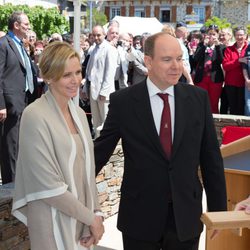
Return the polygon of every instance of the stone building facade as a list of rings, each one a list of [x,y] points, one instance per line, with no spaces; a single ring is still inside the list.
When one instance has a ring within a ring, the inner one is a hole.
[[[240,25],[244,25],[248,24],[250,17],[250,0],[214,0],[210,1],[206,0],[190,0],[186,1],[182,0],[144,0],[146,1],[138,0],[131,0],[127,1],[121,0],[110,0],[102,2],[102,8],[106,15],[108,20],[111,20],[115,15],[122,16],[156,17],[161,23],[175,23],[179,21],[183,21],[187,16],[194,15],[198,16],[198,23],[203,23],[209,18],[213,16],[217,16],[221,18],[226,18],[230,23]]]

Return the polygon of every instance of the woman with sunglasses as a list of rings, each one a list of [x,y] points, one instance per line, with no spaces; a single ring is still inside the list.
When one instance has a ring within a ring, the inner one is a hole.
[[[207,28],[205,36],[203,41],[198,46],[194,55],[194,60],[196,64],[196,68],[194,78],[194,82],[197,86],[207,90],[209,96],[212,113],[219,113],[218,107],[219,99],[221,94],[223,81],[224,81],[224,77],[221,65],[223,58],[223,52],[224,46],[220,44],[218,39],[219,35],[219,30],[216,25],[212,25]]]
[[[230,114],[237,115],[244,115],[244,108],[245,102],[244,98],[245,90],[245,80],[243,74],[242,66],[245,60],[244,58],[248,44],[247,37],[247,32],[245,27],[237,27],[232,31],[236,41],[232,46],[228,46],[225,50],[224,55],[224,59],[222,63],[225,74],[225,88],[229,106],[229,110]]]

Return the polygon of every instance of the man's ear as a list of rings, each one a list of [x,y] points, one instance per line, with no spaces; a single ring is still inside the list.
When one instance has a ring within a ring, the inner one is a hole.
[[[152,66],[152,58],[150,56],[144,55],[144,62],[148,70],[150,70]]]
[[[14,23],[14,27],[15,29],[19,29],[19,24],[16,20]]]

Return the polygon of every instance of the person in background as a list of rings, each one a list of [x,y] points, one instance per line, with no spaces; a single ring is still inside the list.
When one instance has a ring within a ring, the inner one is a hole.
[[[144,44],[146,40],[150,35],[149,33],[143,33],[141,37],[141,41],[140,42],[141,47],[139,50],[138,48],[133,52],[134,56],[132,63],[132,69],[133,73],[132,80],[132,85],[136,84],[146,79],[148,72],[148,70],[146,66],[145,67],[144,56]]]
[[[195,74],[196,64],[194,60],[194,55],[197,49],[198,45],[202,42],[203,42],[203,37],[200,31],[199,30],[195,30],[190,32],[187,38],[187,46],[189,54],[189,59],[191,70],[191,76],[194,76]]]
[[[187,24],[180,22],[178,23],[177,23],[175,31],[176,37],[180,43],[183,53],[183,63],[184,65],[183,70],[183,74],[180,80],[182,82],[186,83],[193,84],[193,81],[190,72],[191,74],[191,68],[189,60],[189,55],[188,50],[186,46],[186,41],[188,34]]]
[[[34,45],[34,51],[32,56],[31,54],[32,59],[34,63],[34,67],[35,67],[37,74],[36,72],[37,77],[38,87],[38,95],[39,97],[48,90],[48,87],[43,80],[40,74],[39,67],[39,59],[43,51],[45,46],[43,41],[39,40],[37,40]]]
[[[59,33],[55,33],[51,34],[51,35],[49,39],[49,43],[53,42],[54,41],[58,41],[62,42],[63,40],[62,34],[61,36]]]
[[[114,19],[113,19],[109,21],[108,28],[112,26],[115,27],[117,27],[119,30],[120,26],[120,25],[118,21]]]
[[[29,30],[27,38],[28,40],[32,47],[33,46],[34,46],[37,39],[37,35],[36,34],[33,30]]]
[[[87,120],[83,111],[73,103],[72,98],[76,96],[81,82],[81,71],[80,58],[76,51],[67,43],[55,41],[45,48],[39,60],[41,75],[49,86],[49,90],[40,98],[25,109],[21,119],[19,149],[15,182],[15,192],[12,210],[13,215],[28,226],[31,249],[41,250],[46,249],[86,249],[100,240],[103,234],[104,230],[98,202],[95,178],[95,167],[93,151],[93,143],[89,132]],[[80,244],[84,248],[79,248]]]
[[[2,31],[0,31],[0,38],[5,36],[6,34],[6,32]]]
[[[111,45],[105,38],[105,33],[103,27],[99,25],[93,27],[92,33],[95,39],[95,46],[90,55],[89,60],[87,64],[86,75],[86,80],[83,91],[86,98],[90,98],[90,103],[93,121],[94,131],[96,136],[98,136],[97,129],[98,131],[98,127],[102,126],[105,119],[108,111],[109,99],[110,94],[115,91],[114,79],[117,65],[117,55],[116,48]]]
[[[221,95],[222,89],[222,85],[224,80],[224,76],[221,65],[223,58],[223,52],[224,46],[221,45],[218,39],[219,33],[219,29],[217,25],[212,25],[207,28],[207,35],[204,40],[203,43],[198,46],[194,55],[194,61],[196,65],[196,71],[194,77],[194,81],[195,85],[204,89],[208,92],[212,113],[219,113],[219,99]]]
[[[222,28],[219,34],[219,40],[225,47],[225,48],[229,46],[233,45],[232,37],[233,39],[232,29],[230,28]],[[228,114],[229,110],[228,101],[224,84],[226,83],[223,83],[222,94],[221,92],[220,103],[220,114]],[[223,71],[224,73],[224,70]]]
[[[141,50],[142,48],[142,41],[141,43],[142,39],[142,36],[141,35],[137,35],[133,37],[133,47],[137,50]]]
[[[117,43],[119,38],[119,27],[116,25],[113,25],[109,26],[107,33],[107,38],[106,38],[107,40],[112,46],[117,47]]]
[[[0,121],[2,124],[2,132],[0,136],[1,144],[0,154],[2,183],[5,184],[13,181],[14,179],[18,149],[19,128],[21,115],[26,106],[37,98],[37,78],[33,64],[28,55],[23,45],[23,39],[26,39],[30,26],[29,20],[26,14],[20,11],[15,11],[10,15],[8,22],[8,28],[9,30],[6,36],[0,38]]]
[[[222,64],[225,74],[225,85],[224,85],[226,92],[229,108],[229,113],[235,115],[244,115],[245,101],[245,79],[243,75],[242,64],[245,61],[242,59],[245,55],[248,44],[247,37],[247,33],[246,28],[242,26],[237,26],[239,27],[234,28],[233,32],[234,36],[236,42],[232,45],[227,47],[224,52],[224,58]]]
[[[135,58],[134,53],[135,53],[134,49],[131,45],[130,41],[131,39],[128,33],[124,33],[120,34],[119,39],[117,43],[118,61],[118,66],[116,70],[115,80],[118,82],[118,86],[116,90],[122,89],[123,88],[128,87],[128,74],[129,62],[132,62]]]
[[[243,59],[242,57],[242,61],[243,73],[245,81],[245,108],[244,113],[246,116],[250,116],[250,45],[248,45],[246,49],[245,55]]]
[[[226,47],[229,46],[233,45],[233,41],[232,40],[233,36],[232,29],[230,28],[222,28],[219,33],[219,40],[222,44],[226,46]]]
[[[162,30],[161,31],[171,35],[175,37],[176,37],[175,30],[173,26],[172,25],[164,24]]]
[[[81,64],[83,64],[83,63],[86,58],[88,54],[88,51],[90,47],[90,43],[88,39],[86,38],[81,38],[80,43],[80,47],[81,51],[80,52],[81,60]]]
[[[202,226],[200,219],[202,211],[202,186],[197,172],[200,167],[204,186],[207,196],[208,211],[216,211],[227,210],[226,189],[223,164],[209,103],[207,92],[202,89],[191,85],[178,82],[183,71],[182,51],[179,42],[171,35],[161,32],[148,37],[144,44],[145,64],[148,69],[148,78],[139,83],[111,94],[109,110],[103,129],[99,137],[94,142],[95,150],[96,173],[98,173],[110,158],[119,140],[121,139],[124,155],[124,170],[117,226],[122,233],[124,250],[167,250],[171,249],[186,250],[197,250]]]

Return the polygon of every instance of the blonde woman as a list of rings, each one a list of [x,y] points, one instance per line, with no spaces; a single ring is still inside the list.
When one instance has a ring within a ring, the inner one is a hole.
[[[15,183],[15,195],[13,203],[13,215],[28,226],[31,245],[31,250],[64,250],[88,249],[93,244],[97,244],[101,238],[104,231],[101,217],[98,213],[99,209],[95,181],[95,171],[92,140],[89,131],[87,120],[83,111],[74,105],[72,98],[76,96],[81,82],[81,68],[79,56],[71,46],[62,42],[53,42],[44,49],[39,61],[39,65],[42,77],[49,85],[49,89],[46,93],[23,112],[20,129],[19,153]]]

